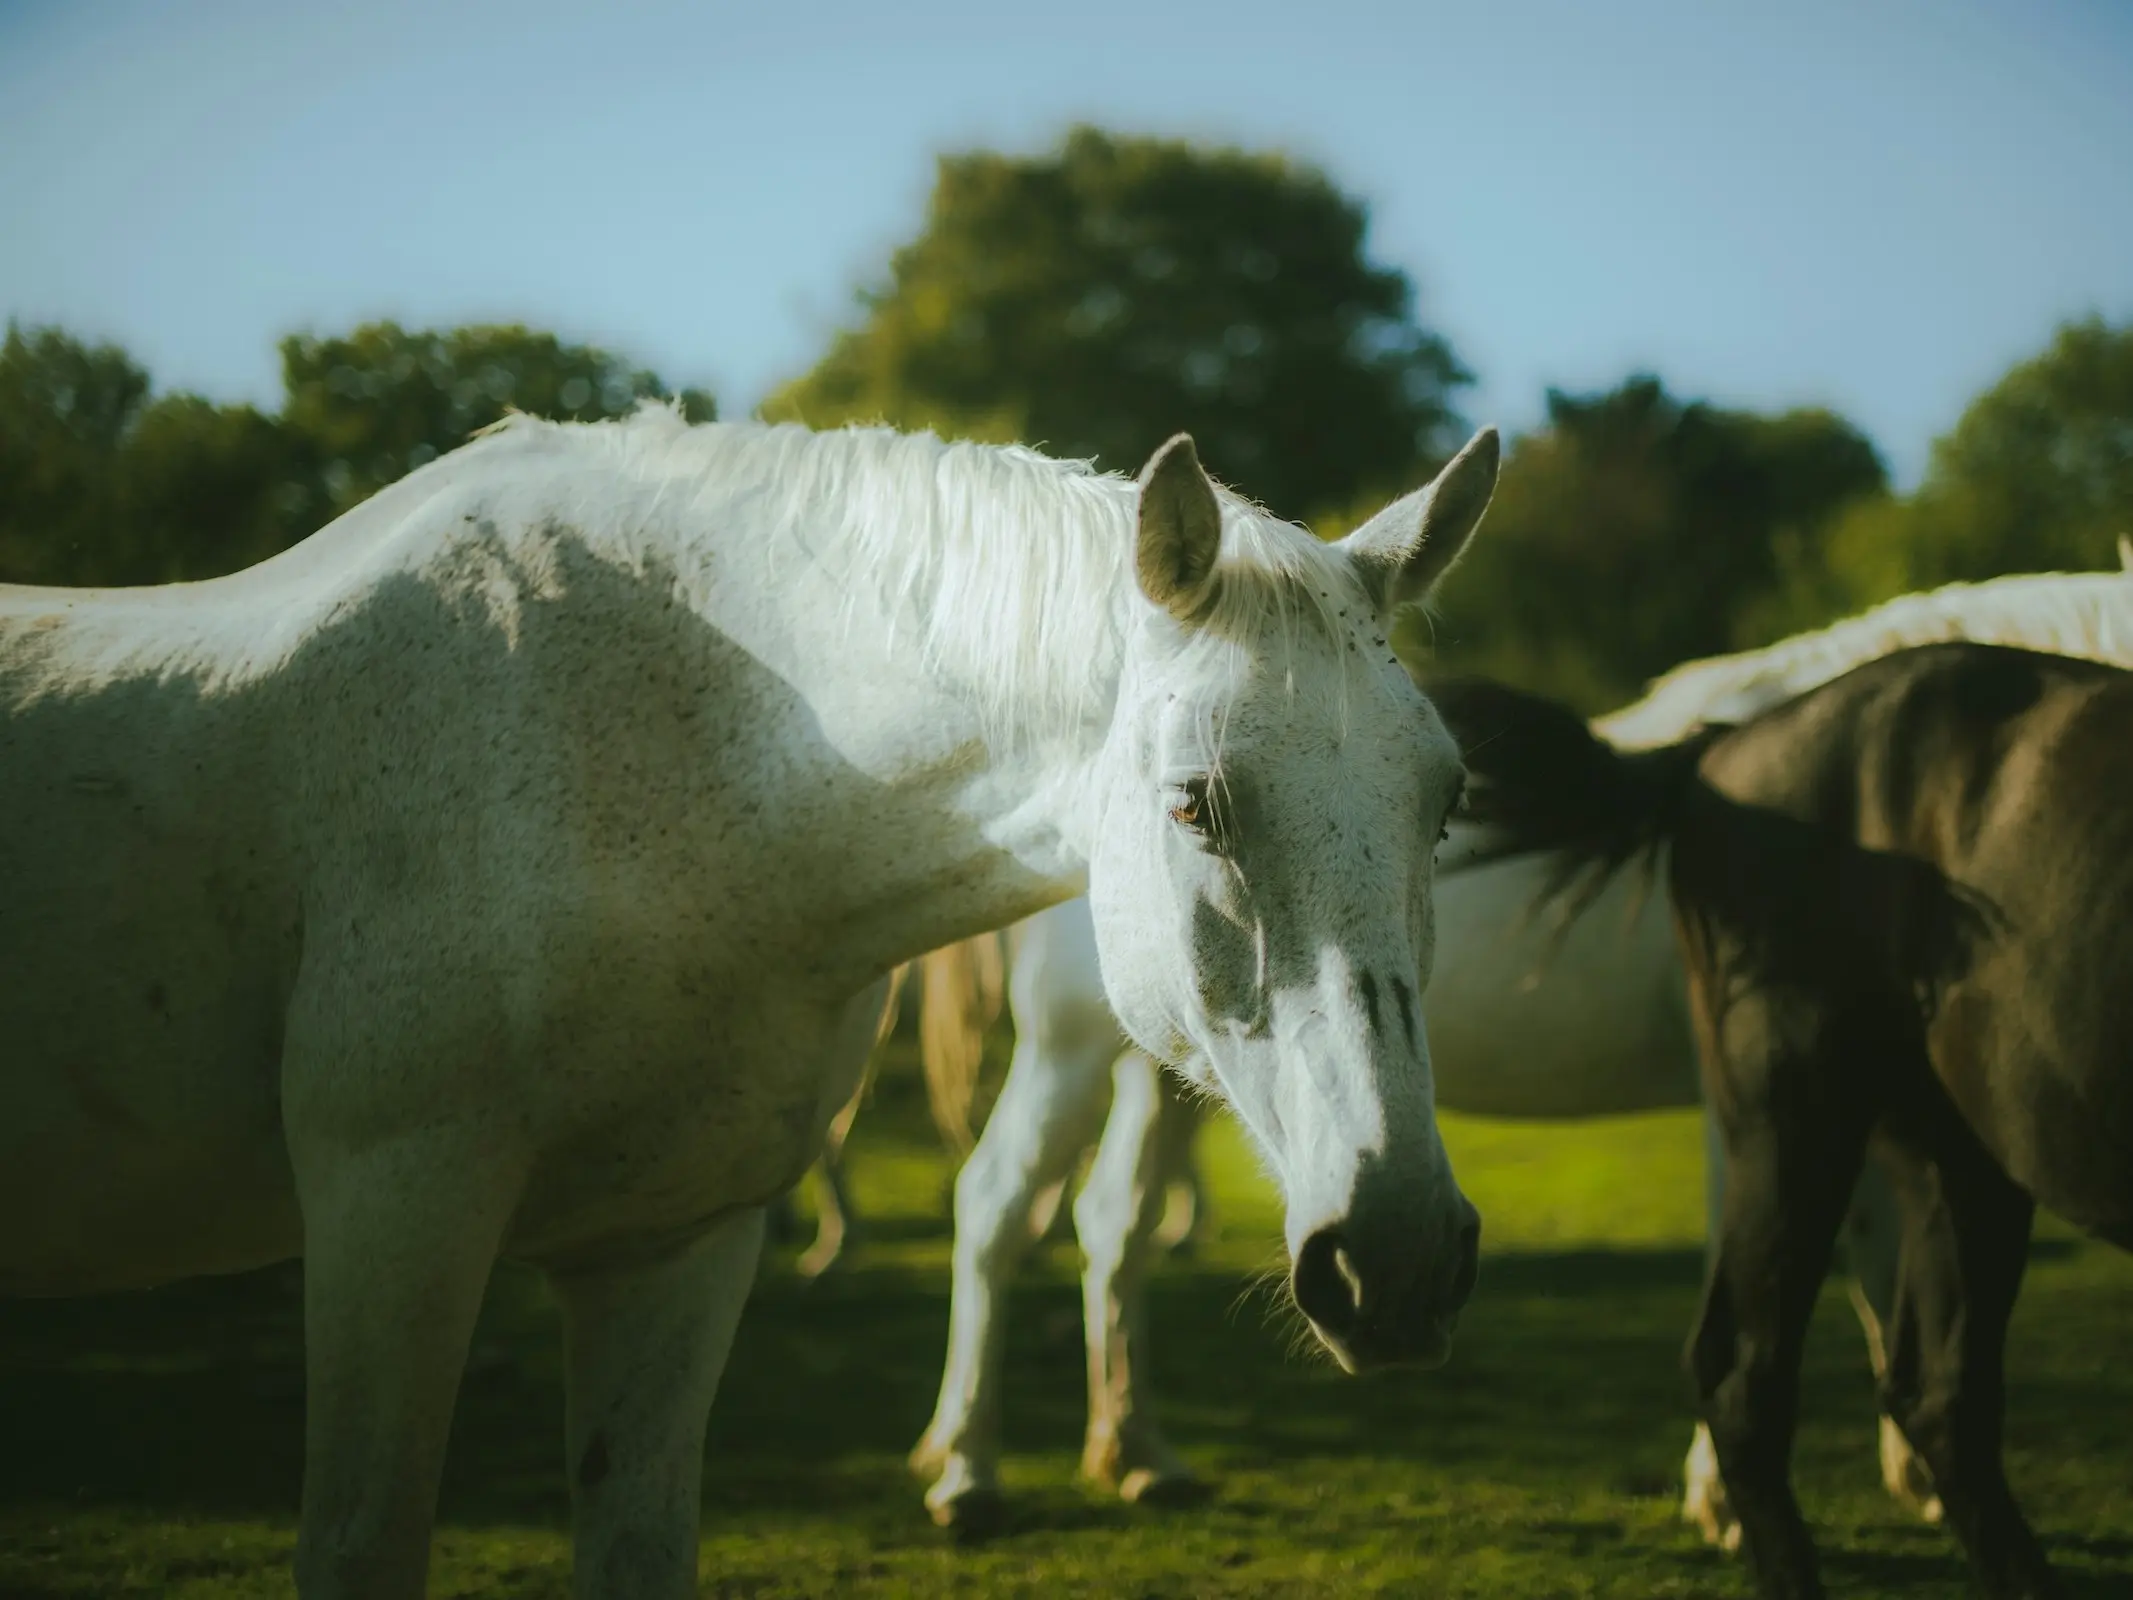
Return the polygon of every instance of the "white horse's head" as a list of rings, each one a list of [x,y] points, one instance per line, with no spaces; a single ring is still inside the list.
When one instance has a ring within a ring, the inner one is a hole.
[[[1343,1366],[1441,1362],[1475,1275],[1479,1217],[1457,1186],[1437,1130],[1421,994],[1433,958],[1432,851],[1464,784],[1459,749],[1386,644],[1394,614],[1426,599],[1467,543],[1493,494],[1500,448],[1493,429],[1479,434],[1430,486],[1392,505],[1340,543],[1326,546],[1218,497],[1184,436],[1160,450],[1141,475],[1136,554],[1140,597],[1105,758],[1103,811],[1090,866],[1090,895],[1106,984],[1121,1021],[1139,1044],[1171,1062],[1197,1055],[1255,1138],[1283,1187],[1295,1300]]]

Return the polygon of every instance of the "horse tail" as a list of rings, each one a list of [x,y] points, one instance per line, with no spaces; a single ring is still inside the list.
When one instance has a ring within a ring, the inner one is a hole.
[[[872,1045],[852,1094],[833,1120],[828,1130],[825,1159],[833,1162],[838,1159],[860,1107],[868,1096],[879,1070],[880,1048],[892,1033],[900,1012],[900,999],[908,977],[909,963],[892,970],[889,975]]]
[[[1485,679],[1471,678],[1429,684],[1428,694],[1461,744],[1469,775],[1466,814],[1485,831],[1485,841],[1470,862],[1475,865],[1526,855],[1550,855],[1558,861],[1537,899],[1560,906],[1564,928],[1587,908],[1619,870],[1633,861],[1651,862],[1680,826],[1704,750],[1727,728],[1710,726],[1673,745],[1645,751],[1622,752],[1595,735],[1580,716],[1556,702]]]
[[[1006,969],[1000,934],[988,933],[933,951],[920,959],[920,1045],[929,1105],[933,1119],[945,1142],[961,1156],[968,1156],[976,1141],[973,1117],[986,1035],[1005,1007]]]
[[[876,1051],[891,1036],[900,1013],[900,1001],[909,976],[910,964],[906,963],[891,970],[884,995],[882,1012],[877,1022],[874,1045]],[[875,1058],[870,1054],[865,1076],[870,1082],[875,1068]]]

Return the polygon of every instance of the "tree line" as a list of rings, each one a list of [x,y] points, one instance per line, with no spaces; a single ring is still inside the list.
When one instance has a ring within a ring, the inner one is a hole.
[[[54,328],[9,327],[0,354],[0,582],[76,585],[134,585],[208,578],[238,570],[291,545],[382,488],[514,410],[587,422],[627,414],[644,398],[670,394],[659,375],[605,351],[512,325],[412,332],[382,321],[337,338],[288,337],[280,345],[284,396],[275,413],[179,393],[152,396],[148,372],[116,345],[87,343]],[[716,414],[710,395],[686,389],[676,397],[695,421]]]
[[[815,364],[766,400],[762,415],[823,425],[866,420],[1035,445],[1130,472],[1169,433],[1189,429],[1218,477],[1326,535],[1433,471],[1464,435],[1458,400],[1472,375],[1420,308],[1414,283],[1369,254],[1366,208],[1320,171],[1281,155],[1077,130],[1036,157],[974,152],[944,156],[922,228],[858,294],[855,318]],[[2073,322],[1969,405],[1911,495],[1895,495],[1871,440],[1827,409],[1748,412],[1673,393],[1651,373],[1593,395],[1549,391],[1543,422],[1511,443],[1489,525],[1435,618],[1413,625],[1400,643],[1441,670],[1483,670],[1598,710],[1633,696],[1650,676],[1691,656],[1753,645],[1908,589],[2011,572],[2113,566],[2117,536],[2133,532],[2133,323]],[[416,331],[381,321],[333,338],[294,335],[280,344],[284,393],[277,411],[162,393],[123,349],[11,323],[0,356],[0,582],[110,586],[208,578],[263,560],[511,410],[580,421],[624,415],[646,397],[673,396],[694,421],[715,415],[714,400],[611,352],[514,325]]]

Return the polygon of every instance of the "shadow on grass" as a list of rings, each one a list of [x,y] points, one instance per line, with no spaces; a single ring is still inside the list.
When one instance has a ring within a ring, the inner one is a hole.
[[[1289,1316],[1227,1271],[1172,1267],[1149,1288],[1163,1413],[1180,1439],[1224,1464],[1259,1465],[1356,1449],[1444,1462],[1500,1463],[1532,1440],[1558,1465],[1617,1466],[1624,1430],[1682,1406],[1675,1354],[1702,1268],[1693,1251],[1492,1256],[1447,1370],[1345,1379],[1314,1353],[1292,1357]],[[294,1266],[134,1295],[0,1304],[0,1412],[13,1447],[0,1455],[0,1503],[37,1499],[179,1508],[224,1514],[291,1510],[302,1458],[301,1268]],[[805,1470],[819,1507],[825,1466],[899,1460],[925,1423],[937,1387],[948,1305],[937,1275],[861,1269],[813,1284],[769,1273],[751,1303],[712,1426],[711,1475],[720,1498],[774,1499],[787,1472]],[[559,1354],[553,1316],[533,1274],[502,1268],[477,1333],[456,1426],[446,1499],[476,1516],[561,1518]],[[1083,1419],[1080,1303],[1076,1287],[1053,1269],[1011,1291],[1007,1406],[1011,1447],[1033,1452],[1077,1451]]]
[[[1617,1548],[1666,1528],[1692,1415],[1678,1356],[1702,1280],[1698,1250],[1589,1250],[1490,1254],[1447,1369],[1347,1379],[1317,1356],[1291,1356],[1289,1324],[1230,1271],[1173,1262],[1149,1286],[1154,1368],[1168,1431],[1217,1481],[1311,1483],[1313,1493],[1380,1506],[1385,1472],[1422,1497],[1388,1525],[1486,1501],[1511,1537],[1570,1559]],[[302,1454],[301,1271],[289,1268],[137,1295],[68,1302],[0,1302],[0,1508],[38,1503],[286,1521],[295,1513]],[[771,1271],[745,1319],[711,1429],[706,1499],[717,1510],[844,1520],[901,1542],[920,1536],[916,1491],[901,1462],[932,1408],[946,1328],[946,1284],[940,1272],[864,1267],[813,1285]],[[537,1277],[506,1267],[492,1286],[462,1393],[443,1499],[444,1518],[462,1525],[563,1526],[558,1331]],[[2133,1378],[2108,1361],[2133,1295],[2123,1273],[2088,1293],[2084,1255],[2066,1275],[2035,1279],[2019,1330],[2010,1438],[2047,1458],[2125,1477],[2123,1418]],[[1010,1293],[1006,1413],[1009,1450],[1056,1464],[1043,1483],[1016,1489],[1010,1536],[1124,1529],[1146,1514],[1065,1488],[1083,1425],[1080,1303],[1061,1251]],[[1873,1482],[1873,1404],[1861,1340],[1834,1289],[1809,1343],[1798,1479],[1809,1502],[1826,1481],[1855,1494]],[[1954,1551],[1939,1532],[1875,1529],[1871,1548],[1827,1545],[1833,1580],[1870,1591],[1952,1580]],[[2100,1568],[2122,1589],[2133,1563],[2133,1529],[2111,1525],[2053,1541],[2078,1596]],[[1352,1537],[1343,1520],[1299,1529],[1292,1508],[1270,1512],[1293,1541]],[[1669,1534],[1685,1579],[1719,1570],[1718,1561]],[[1248,1528],[1259,1490],[1244,1487],[1217,1505]],[[2045,1240],[2044,1259],[2065,1261],[2077,1248]],[[2048,1516],[2048,1480],[2024,1496]]]

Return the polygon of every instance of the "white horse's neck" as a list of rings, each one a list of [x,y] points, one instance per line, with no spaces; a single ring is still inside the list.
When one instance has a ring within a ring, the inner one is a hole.
[[[1134,567],[1138,498],[1134,482],[1017,448],[945,443],[928,435],[684,423],[657,411],[623,423],[580,427],[519,419],[411,475],[292,550],[226,580],[117,595],[15,594],[21,605],[69,614],[46,653],[71,684],[128,677],[276,703],[279,686],[377,649],[404,650],[408,629],[448,630],[433,639],[505,721],[565,696],[582,728],[540,729],[535,740],[587,747],[579,772],[602,814],[633,816],[671,851],[677,897],[715,905],[744,860],[750,885],[777,884],[725,916],[730,938],[776,948],[830,980],[865,979],[929,948],[1013,921],[1083,891],[1105,804],[1129,786],[1113,771],[1123,695],[1168,699],[1133,666],[1154,629],[1169,682],[1213,683],[1281,653],[1306,608],[1330,609],[1313,636],[1346,637],[1345,606],[1362,603],[1343,556],[1232,497],[1222,497],[1221,600],[1185,637],[1141,594]],[[680,695],[696,702],[622,761],[594,759]]]
[[[660,508],[584,534],[625,559],[671,567],[691,606],[796,694],[807,715],[784,733],[792,755],[848,814],[809,831],[811,916],[848,928],[867,965],[886,964],[1082,892],[1093,784],[1118,693],[1132,590],[1133,484],[1019,449],[976,446],[869,429],[818,435],[798,428],[690,427],[656,412],[615,428],[561,430],[519,423],[518,448],[603,452]],[[842,864],[837,842],[857,829],[872,836]]]

